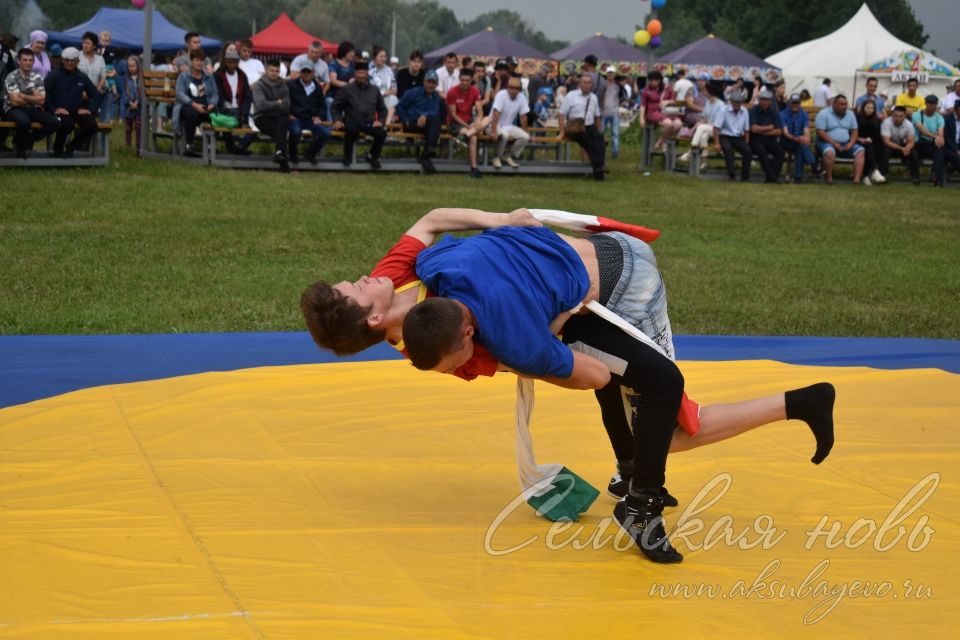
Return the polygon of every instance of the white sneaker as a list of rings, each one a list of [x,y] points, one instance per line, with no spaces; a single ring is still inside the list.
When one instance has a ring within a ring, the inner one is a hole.
[[[873,183],[880,184],[886,182],[886,179],[876,168],[872,173],[870,177]]]
[[[865,176],[862,180],[862,184],[865,186],[872,186],[872,183],[870,178]]]
[[[688,151],[679,156],[678,160],[682,162],[688,163],[690,160],[691,153]]]
[[[513,157],[509,156],[505,156],[503,160],[510,167],[515,169],[519,167],[518,163],[515,161]]]
[[[499,157],[495,157],[492,161],[492,166],[496,169],[501,169],[502,167],[502,162],[500,158]]]

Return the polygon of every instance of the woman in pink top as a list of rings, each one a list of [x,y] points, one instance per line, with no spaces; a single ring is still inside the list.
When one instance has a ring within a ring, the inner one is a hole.
[[[665,140],[675,137],[682,126],[681,118],[664,113],[664,106],[673,106],[675,99],[673,91],[669,86],[664,87],[662,74],[658,71],[651,71],[647,77],[647,82],[640,96],[640,110],[639,121],[641,128],[648,123],[652,125],[660,125],[661,133],[654,147],[659,150],[663,149]]]

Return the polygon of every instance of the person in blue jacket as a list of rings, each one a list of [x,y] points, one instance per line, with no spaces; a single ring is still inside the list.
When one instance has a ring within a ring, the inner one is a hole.
[[[446,118],[446,107],[444,98],[437,92],[438,76],[434,70],[426,72],[423,86],[414,88],[404,93],[397,106],[397,112],[405,132],[425,134],[426,139],[425,148],[420,160],[425,172],[431,174],[437,172],[430,159],[436,155],[442,126]]]

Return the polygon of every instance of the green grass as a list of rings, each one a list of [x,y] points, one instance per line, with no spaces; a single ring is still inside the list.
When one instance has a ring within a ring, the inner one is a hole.
[[[654,244],[668,287],[675,333],[960,337],[960,193],[898,183],[879,187],[740,184],[636,172],[636,148],[627,148],[605,184],[570,178],[514,177],[472,181],[463,176],[302,174],[202,169],[171,162],[137,160],[130,152],[115,150],[110,168],[74,170],[0,170],[0,189],[4,204],[0,218],[0,334],[42,334],[302,330],[297,303],[302,288],[316,278],[339,280],[365,274],[396,238],[420,216],[435,206],[464,206],[504,212],[521,206],[555,208],[605,215],[662,229],[664,235]]]

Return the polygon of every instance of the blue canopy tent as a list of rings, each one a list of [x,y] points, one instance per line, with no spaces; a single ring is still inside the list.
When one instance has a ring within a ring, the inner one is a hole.
[[[112,38],[111,46],[117,49],[126,49],[134,51],[142,51],[144,46],[144,12],[139,10],[101,8],[90,20],[62,32],[48,31],[49,44],[57,43],[63,46],[80,46],[83,33],[90,31],[98,34],[102,31],[110,31]],[[187,31],[174,25],[158,11],[155,10],[152,25],[152,47],[154,51],[174,51],[184,48],[184,36]],[[201,45],[204,49],[212,51],[219,49],[222,44],[219,40],[201,37]]]
[[[482,59],[491,65],[497,58],[516,57],[519,63],[518,70],[527,75],[534,73],[541,64],[550,61],[548,55],[489,27],[481,31],[425,54],[424,61],[428,69],[440,64],[445,53],[452,52],[462,56],[467,55],[477,59]]]

